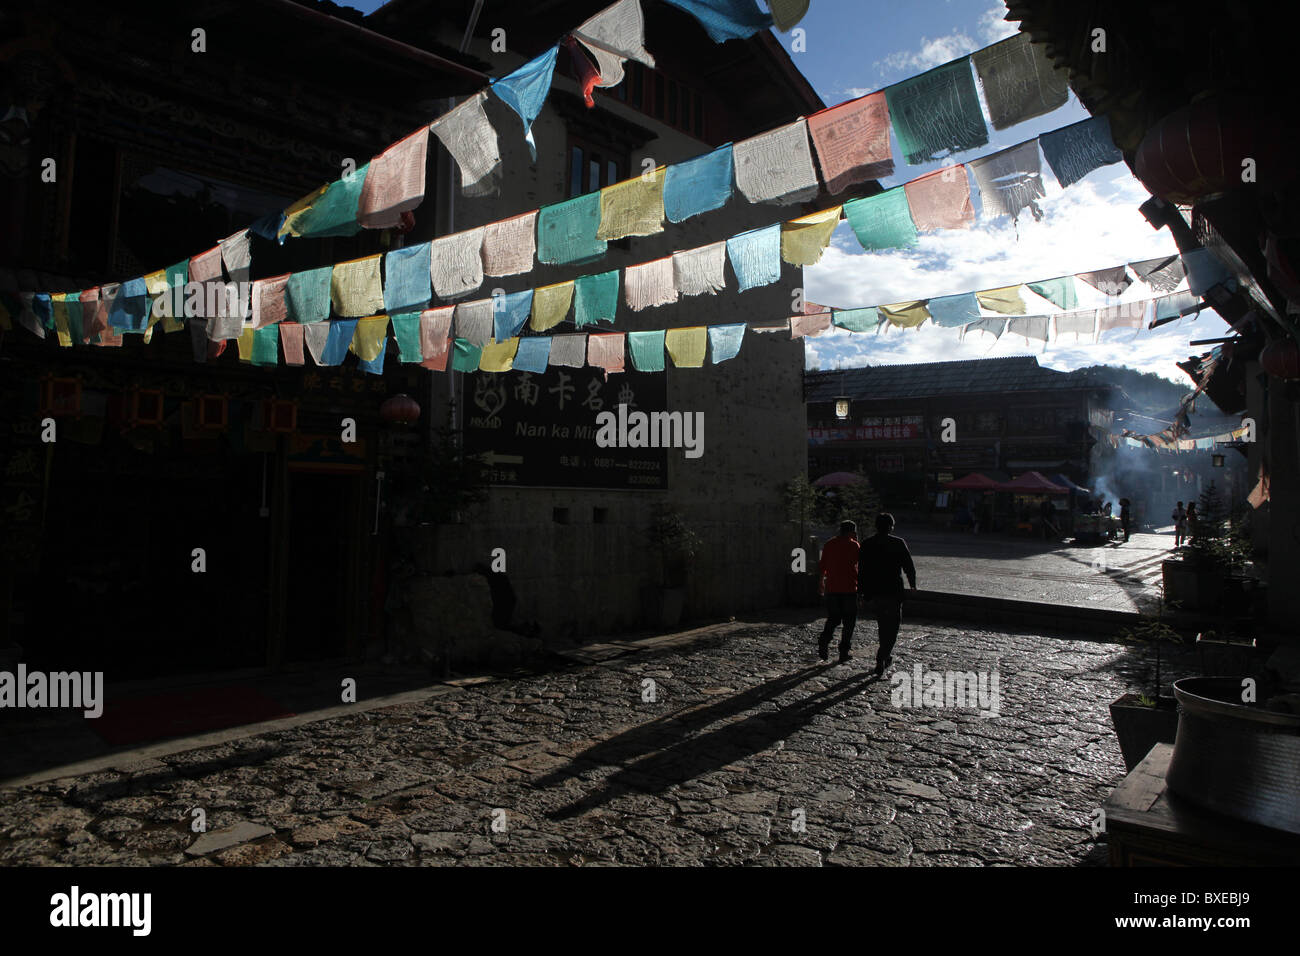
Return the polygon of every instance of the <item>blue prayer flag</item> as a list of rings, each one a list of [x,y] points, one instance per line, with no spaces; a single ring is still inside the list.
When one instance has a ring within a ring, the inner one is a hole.
[[[551,344],[551,337],[547,336],[521,338],[513,361],[513,369],[540,374],[546,372]]]
[[[707,154],[685,162],[667,166],[664,188],[664,208],[668,220],[676,224],[701,213],[725,206],[732,196],[734,179],[732,144],[728,143]]]
[[[717,364],[735,357],[741,348],[746,327],[744,322],[734,324],[709,326],[708,331],[712,363]]]
[[[495,342],[503,342],[517,335],[527,321],[531,311],[533,292],[532,288],[517,292],[493,296],[494,338]]]
[[[385,310],[390,313],[421,308],[428,304],[432,297],[430,262],[431,241],[392,251],[386,254],[384,261],[385,278],[383,291]]]
[[[770,226],[740,234],[727,240],[727,251],[738,280],[739,292],[778,281],[781,272],[780,241],[781,228],[779,223]]]
[[[532,134],[531,125],[541,110],[550,88],[559,49],[558,45],[505,77],[493,80],[491,84],[491,90],[520,116],[525,130],[525,137],[534,163],[537,158],[535,141]]]
[[[1122,161],[1122,154],[1112,141],[1108,117],[1103,114],[1039,136],[1039,144],[1061,187],[1069,186],[1099,167]]]
[[[927,308],[935,325],[948,328],[959,327],[978,321],[981,317],[979,302],[974,292],[931,299],[927,302]]]
[[[717,44],[732,39],[743,39],[771,26],[773,22],[772,16],[760,10],[754,0],[666,0],[672,5],[694,16],[701,24],[711,39]]]
[[[341,364],[347,353],[354,336],[356,325],[359,320],[354,318],[335,320],[331,322],[326,342],[321,354],[319,364],[323,366],[336,366]]]

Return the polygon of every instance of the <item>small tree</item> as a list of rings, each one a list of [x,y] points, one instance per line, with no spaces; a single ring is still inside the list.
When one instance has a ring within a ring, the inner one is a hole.
[[[836,497],[834,524],[847,520],[853,520],[859,526],[859,537],[866,535],[867,529],[872,527],[881,509],[880,498],[870,481],[863,473],[857,472],[861,479],[858,483],[841,486]]]
[[[806,524],[815,517],[821,496],[819,489],[812,485],[805,474],[800,473],[782,485],[782,493],[788,520],[799,523],[798,546],[804,546],[806,542]]]
[[[1242,522],[1229,520],[1226,504],[1213,481],[1202,492],[1198,499],[1196,518],[1190,529],[1189,556],[1191,561],[1208,568],[1214,568],[1229,572],[1239,570],[1247,559],[1249,546]]]
[[[454,521],[465,511],[473,509],[487,500],[486,464],[478,457],[465,455],[452,429],[445,427],[439,430],[437,442],[432,443],[422,442],[417,453],[412,456],[394,459],[389,466],[389,483],[396,507],[410,524],[442,524]]]
[[[650,526],[646,529],[646,536],[659,553],[661,573],[660,583],[663,588],[684,587],[688,567],[697,554],[702,542],[700,538],[688,524],[682,514],[666,506],[660,506],[655,509]]]

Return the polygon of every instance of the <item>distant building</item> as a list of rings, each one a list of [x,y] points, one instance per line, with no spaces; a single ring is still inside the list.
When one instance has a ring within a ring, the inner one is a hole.
[[[1040,367],[1034,356],[880,366],[805,373],[805,395],[808,411],[808,464],[810,480],[834,471],[861,471],[872,480],[887,507],[925,510],[933,505],[942,483],[975,471],[1061,473],[1083,486],[1087,484],[1091,452],[1098,439],[1090,428],[1091,413],[1105,408],[1112,387],[1083,372],[1062,372]],[[847,399],[847,415],[837,416],[837,401]]]

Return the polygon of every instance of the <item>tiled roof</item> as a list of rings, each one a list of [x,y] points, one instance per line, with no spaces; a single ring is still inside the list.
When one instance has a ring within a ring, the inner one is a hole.
[[[882,365],[851,369],[805,372],[805,401],[824,402],[843,396],[858,400],[899,399],[958,394],[979,394],[1066,389],[1107,389],[1113,387],[1082,371],[1064,372],[1042,368],[1034,355],[1002,358],[914,364]]]

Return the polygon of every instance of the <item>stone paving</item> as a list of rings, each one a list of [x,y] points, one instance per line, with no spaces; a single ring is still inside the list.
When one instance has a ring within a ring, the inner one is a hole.
[[[0,864],[149,865],[1064,865],[1105,863],[1105,849],[1088,832],[1091,815],[1124,774],[1107,707],[1120,693],[1143,686],[1149,663],[1143,652],[1113,644],[904,622],[894,667],[998,673],[999,716],[983,718],[973,708],[915,709],[891,704],[892,681],[872,678],[875,624],[859,626],[855,661],[842,666],[814,660],[816,624],[731,624],[690,647],[667,647],[527,677],[474,683],[422,700],[138,762],[115,770],[0,792]],[[195,807],[206,813],[206,834],[189,827]],[[1167,677],[1181,676],[1166,660]]]

